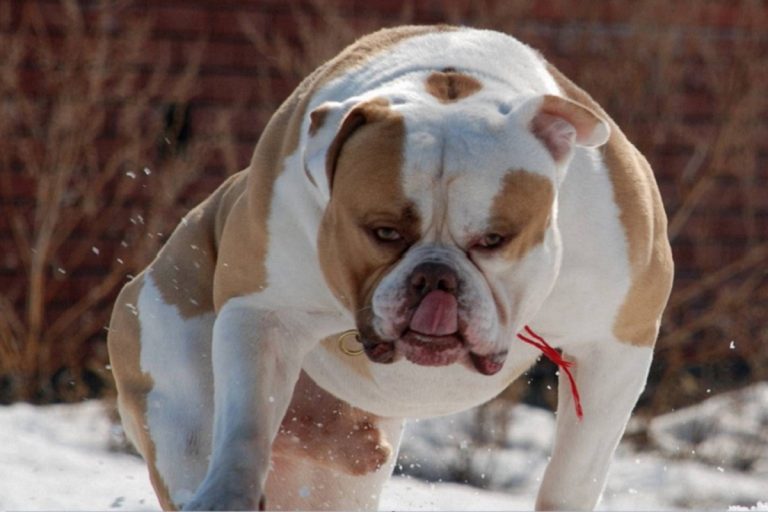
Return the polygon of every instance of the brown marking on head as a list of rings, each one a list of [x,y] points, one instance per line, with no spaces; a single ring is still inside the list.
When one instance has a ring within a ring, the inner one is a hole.
[[[383,106],[382,102],[372,102],[358,107],[348,117],[356,129],[352,131],[340,130],[344,137],[334,141],[337,155],[328,159],[329,174],[333,187],[329,204],[323,217],[318,238],[319,259],[327,282],[336,295],[350,310],[359,312],[370,302],[375,286],[397,261],[410,242],[419,236],[419,220],[414,206],[406,196],[401,181],[405,135],[405,127],[403,117]],[[396,228],[403,237],[401,241],[383,242],[376,239],[374,230],[378,227]]]
[[[495,196],[491,207],[489,221],[485,233],[501,235],[507,241],[499,249],[497,254],[510,261],[519,261],[529,251],[544,240],[545,232],[551,221],[551,213],[554,196],[554,188],[550,180],[543,176],[523,170],[509,170],[505,176],[500,190]],[[508,320],[507,307],[498,295],[492,289],[492,295],[501,324],[505,325]],[[475,244],[474,240],[469,244]]]
[[[326,156],[326,172],[329,188],[332,192],[334,175],[341,150],[351,135],[364,125],[384,120],[392,114],[390,110],[389,103],[385,98],[375,98],[353,108],[345,117],[340,126],[336,135],[328,148]]]
[[[364,475],[377,470],[384,466],[393,455],[393,449],[377,425],[379,417],[356,408],[330,394],[321,388],[305,373],[302,371],[293,393],[292,400],[282,422],[279,433],[273,445],[273,454],[278,457],[309,459],[323,466],[351,475]]]
[[[229,298],[255,292],[267,286],[266,255],[269,244],[268,221],[274,184],[282,170],[284,159],[298,149],[301,127],[315,90],[349,70],[362,65],[376,55],[407,39],[431,33],[456,29],[448,26],[405,26],[392,29],[384,29],[364,37],[352,44],[305,79],[275,113],[263,132],[252,158],[248,177],[247,192],[235,205],[222,235],[220,254],[228,256],[216,262],[216,277],[214,283],[214,304],[217,310]]]
[[[426,80],[426,88],[427,92],[436,98],[442,103],[448,103],[455,102],[472,95],[477,92],[482,88],[482,84],[475,78],[469,75],[457,72],[451,68],[447,68],[439,72],[435,72],[429,75]]]
[[[520,259],[535,246],[541,243],[550,224],[554,194],[554,188],[552,182],[544,176],[523,170],[510,170],[504,177],[502,188],[494,198],[487,232],[501,235],[509,241],[500,249],[503,256],[509,260],[516,261]]]
[[[614,198],[619,208],[621,221],[627,240],[631,278],[630,288],[613,326],[614,335],[621,341],[638,346],[653,346],[656,340],[659,322],[670,293],[674,271],[671,251],[667,235],[667,220],[660,194],[651,167],[641,153],[637,150],[600,106],[584,91],[563,75],[549,63],[548,69],[561,89],[567,96],[601,114],[609,123],[612,135],[602,151],[614,190]]]
[[[109,356],[118,394],[117,400],[123,426],[127,434],[147,463],[151,482],[164,510],[171,510],[175,508],[166,485],[156,466],[156,456],[155,447],[147,428],[147,408],[146,397],[155,385],[152,377],[142,371],[140,361],[141,347],[138,299],[143,286],[144,274],[142,273],[124,287],[117,298],[112,314],[107,339]]]

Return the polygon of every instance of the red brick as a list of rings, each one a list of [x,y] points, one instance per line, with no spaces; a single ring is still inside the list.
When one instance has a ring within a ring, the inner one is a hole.
[[[264,31],[264,35],[268,40],[278,35],[284,38],[292,38],[298,28],[290,10],[286,10],[284,6],[261,6],[257,9],[239,9],[225,10],[217,9],[211,14],[209,30],[214,38],[222,38],[249,42],[246,30],[242,27],[252,28],[258,31]]]
[[[208,103],[193,106],[191,113],[191,122],[195,133],[202,131],[209,131],[212,125],[222,118],[226,119],[231,117],[231,121],[228,126],[235,138],[255,141],[272,113],[272,109],[247,108],[241,108],[233,112],[237,105],[234,103],[229,106],[224,107]]]
[[[272,67],[267,57],[259,53],[253,44],[247,41],[240,42],[224,41],[207,41],[205,45],[205,52],[201,70],[208,73],[212,73],[216,70],[224,70],[246,74],[257,72],[269,73]],[[191,42],[179,43],[180,51],[187,55],[193,55],[197,48],[197,43]]]
[[[169,33],[184,34],[191,35],[195,37],[204,36],[209,32],[209,28],[211,16],[210,8],[209,8],[189,2],[188,3],[167,5],[159,4],[152,7],[149,12],[149,16],[153,23],[153,28],[157,35]]]
[[[8,172],[2,177],[10,182],[10,190],[7,190],[3,184],[3,192],[0,195],[4,200],[8,200],[12,198],[34,198],[36,193],[37,183],[29,174],[21,172]]]

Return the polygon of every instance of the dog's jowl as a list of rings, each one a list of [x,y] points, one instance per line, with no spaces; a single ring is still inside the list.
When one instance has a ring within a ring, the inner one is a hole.
[[[405,418],[442,415],[473,407],[494,397],[536,360],[540,350],[517,339],[518,332],[534,332],[562,351],[574,381],[560,385],[555,444],[535,505],[542,509],[594,507],[603,488],[610,460],[645,381],[673,273],[664,212],[651,168],[599,105],[527,46],[501,33],[449,27],[403,27],[377,32],[358,41],[306,78],[274,115],[261,137],[248,168],[226,180],[210,197],[186,215],[154,261],[123,289],[115,306],[109,333],[109,348],[124,428],[147,462],[153,485],[165,509],[376,509],[381,488],[391,473]],[[582,420],[574,408],[574,390],[579,389]]]

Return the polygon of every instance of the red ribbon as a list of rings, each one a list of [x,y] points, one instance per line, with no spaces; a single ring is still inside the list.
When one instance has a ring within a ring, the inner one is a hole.
[[[571,389],[575,404],[576,413],[579,420],[583,420],[583,411],[577,385],[573,376],[571,373],[570,368],[574,363],[570,361],[566,361],[559,352],[552,347],[540,336],[534,332],[526,325],[523,330],[534,339],[532,339],[520,333],[516,336],[521,340],[532,345],[541,350],[543,354],[560,368],[567,376],[569,380]]]

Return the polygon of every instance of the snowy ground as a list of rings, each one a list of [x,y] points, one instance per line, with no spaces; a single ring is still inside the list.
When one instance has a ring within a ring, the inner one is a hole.
[[[695,407],[655,419],[650,428],[654,451],[639,453],[623,443],[613,465],[601,509],[642,510],[689,508],[726,510],[730,507],[754,507],[768,511],[768,383],[736,394],[717,397]],[[78,405],[35,407],[23,404],[0,408],[0,510],[159,510],[140,459],[107,449],[114,434],[101,403],[91,402]],[[483,432],[487,439],[495,438],[494,448],[476,443],[477,423],[473,412],[446,418],[411,423],[400,456],[400,471],[442,483],[430,483],[411,477],[394,477],[385,489],[380,508],[387,510],[523,510],[532,508],[536,488],[545,464],[553,429],[552,413],[519,405],[508,414],[508,434],[500,438],[494,431]],[[447,481],[469,482],[492,490],[453,483]]]

